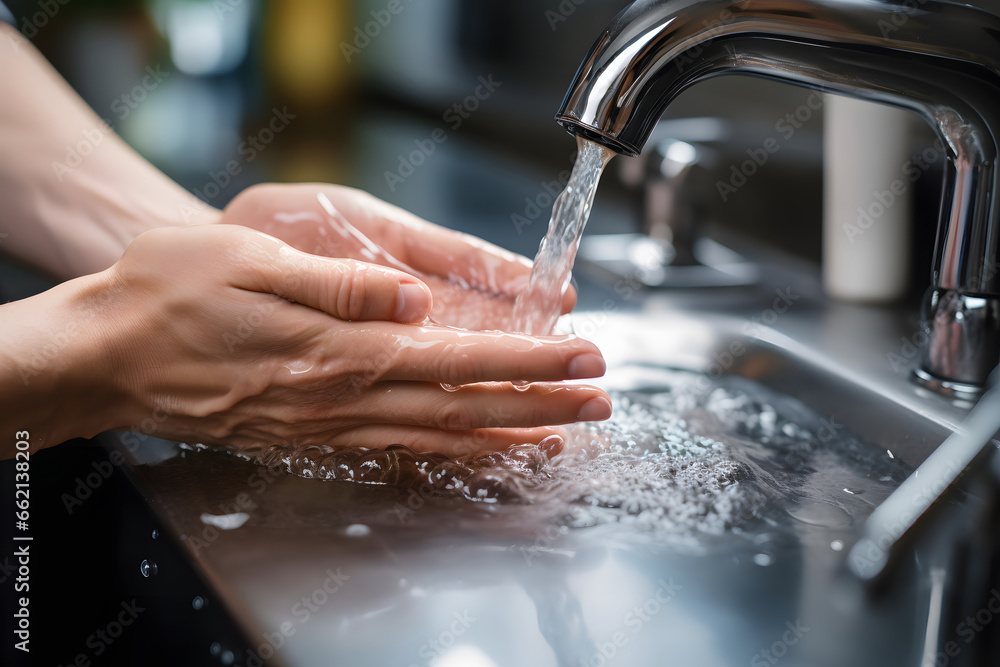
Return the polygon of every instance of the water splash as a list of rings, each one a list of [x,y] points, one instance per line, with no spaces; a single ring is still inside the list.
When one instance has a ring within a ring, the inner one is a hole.
[[[551,333],[561,312],[562,296],[568,284],[582,234],[590,213],[602,172],[615,153],[599,145],[578,136],[578,155],[566,188],[556,200],[547,233],[541,242],[527,288],[516,300],[510,330],[535,335],[546,335]]]
[[[904,466],[845,434],[824,433],[825,422],[802,404],[741,378],[725,378],[707,388],[702,375],[664,370],[660,379],[643,390],[613,393],[613,417],[607,422],[566,426],[566,442],[516,443],[502,452],[482,452],[456,459],[434,453],[419,453],[397,444],[381,449],[271,446],[251,457],[264,466],[307,478],[387,486],[417,492],[423,497],[466,502],[521,520],[525,510],[537,520],[559,524],[562,530],[607,525],[628,525],[631,533],[657,533],[685,539],[704,534],[717,535],[761,519],[769,506],[777,516],[815,522],[810,506],[838,511],[838,522],[851,523],[907,476]],[[602,172],[612,154],[601,146],[579,139],[580,152],[567,188],[555,204],[549,230],[540,247],[528,286],[515,303],[509,329],[532,334],[550,334],[559,315],[562,298]]]
[[[483,452],[453,460],[441,454],[415,452],[397,444],[384,450],[340,449],[314,446],[296,449],[274,445],[259,454],[257,463],[304,477],[416,489],[419,495],[492,506],[499,513],[528,510],[535,518],[575,529],[604,525],[622,525],[639,534],[655,534],[697,544],[699,535],[717,535],[760,521],[767,507],[785,518],[808,503],[831,504],[848,523],[870,510],[869,504],[840,491],[848,483],[874,499],[886,496],[907,475],[906,467],[844,432],[831,439],[822,431],[824,420],[800,403],[742,378],[727,378],[705,391],[699,374],[666,370],[661,376],[670,380],[648,391],[614,392],[614,416],[607,422],[569,426],[563,453],[552,456],[551,443],[517,444],[503,452]]]

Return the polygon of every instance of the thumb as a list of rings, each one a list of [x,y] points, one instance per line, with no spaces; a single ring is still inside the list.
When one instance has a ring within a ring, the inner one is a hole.
[[[416,323],[424,321],[430,313],[432,302],[431,290],[418,279],[404,272],[355,260],[316,258],[316,266],[319,270],[303,276],[302,285],[296,292],[299,297],[289,297],[298,302],[316,308],[345,321],[378,320],[405,323]]]
[[[344,321],[376,320],[412,323],[424,321],[430,313],[432,298],[430,289],[416,277],[401,271],[355,260],[330,258],[304,253],[279,242],[279,245],[266,261],[251,263],[240,271],[234,286],[254,291],[271,293],[319,310]]]

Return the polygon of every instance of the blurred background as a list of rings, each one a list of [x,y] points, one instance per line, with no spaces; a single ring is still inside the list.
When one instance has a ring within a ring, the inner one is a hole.
[[[580,62],[607,22],[628,3],[624,0],[144,0],[10,0],[18,25],[101,116],[144,156],[207,202],[220,208],[246,186],[263,181],[325,181],[357,186],[439,223],[470,231],[530,257],[544,231],[551,206],[545,185],[565,178],[575,151],[575,141],[553,122],[554,114]],[[821,251],[823,109],[805,106],[813,92],[763,80],[724,76],[691,89],[669,108],[666,118],[713,117],[738,128],[721,152],[691,175],[686,189],[697,201],[699,233],[756,240],[809,263],[818,263]],[[633,160],[618,158],[603,181],[589,232],[615,232],[635,229],[643,207]],[[926,284],[939,192],[936,186],[918,190],[914,293],[918,295]],[[718,186],[731,178],[730,167],[771,136],[780,138],[781,150],[732,196],[721,197]],[[775,129],[788,113],[802,109],[791,137]]]

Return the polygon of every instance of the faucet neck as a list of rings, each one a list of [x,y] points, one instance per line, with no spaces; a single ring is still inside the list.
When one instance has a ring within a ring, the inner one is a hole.
[[[998,252],[1000,213],[996,199],[1000,184],[997,162],[1000,146],[1000,15],[971,6],[926,0],[915,6],[884,0],[638,0],[619,14],[592,48],[576,76],[555,119],[572,133],[582,135],[627,155],[637,155],[668,104],[687,88],[708,78],[732,73],[762,77],[910,109],[936,128],[946,153],[946,172],[931,289],[963,298],[970,295],[993,298],[1000,313],[1000,268]],[[925,363],[931,374],[974,384],[984,381],[992,367],[970,371],[967,364],[953,364],[940,358]],[[973,336],[1000,338],[1000,318],[994,331]],[[937,346],[955,343],[952,335]]]

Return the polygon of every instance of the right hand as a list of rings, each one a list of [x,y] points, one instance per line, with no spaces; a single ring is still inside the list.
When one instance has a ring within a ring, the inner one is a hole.
[[[610,417],[610,401],[603,390],[559,381],[603,375],[604,362],[595,345],[571,336],[535,337],[514,334],[479,333],[422,325],[431,307],[431,293],[418,279],[399,271],[360,262],[307,255],[266,234],[231,225],[152,230],[137,237],[114,267],[94,276],[104,297],[101,317],[104,381],[116,398],[101,428],[134,429],[154,417],[156,437],[249,449],[276,443],[379,447],[395,444],[456,455],[538,441],[557,431],[548,426]],[[507,381],[531,381],[527,388],[516,388]],[[461,385],[449,392],[440,384]]]
[[[417,277],[432,290],[434,299],[432,320],[441,324],[476,330],[510,330],[515,298],[526,288],[532,267],[530,260],[488,243],[476,237],[436,225],[360,190],[336,185],[313,183],[293,184],[259,184],[244,190],[228,204],[220,219],[222,223],[246,226],[274,236],[296,248],[312,254],[343,258],[349,257],[401,269]],[[576,291],[569,286],[562,298],[561,313],[570,313],[576,301]],[[354,234],[361,235],[375,247],[363,245]],[[319,196],[324,197],[329,209],[320,204]]]

